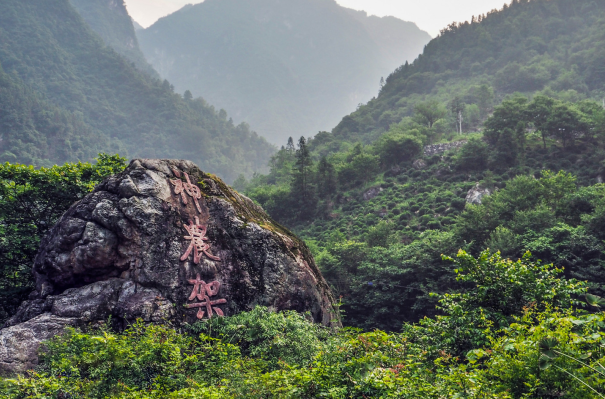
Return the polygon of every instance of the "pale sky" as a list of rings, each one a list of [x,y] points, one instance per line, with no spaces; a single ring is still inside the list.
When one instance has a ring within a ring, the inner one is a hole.
[[[485,14],[495,8],[501,8],[505,2],[510,4],[510,0],[336,0],[341,6],[365,11],[372,15],[383,16],[391,15],[406,21],[414,22],[422,29],[426,31],[433,37],[437,36],[440,30],[452,22],[463,22],[471,19],[473,15]],[[161,17],[176,11],[187,4],[203,2],[198,0],[125,0],[130,14],[138,23],[145,27],[149,26]]]

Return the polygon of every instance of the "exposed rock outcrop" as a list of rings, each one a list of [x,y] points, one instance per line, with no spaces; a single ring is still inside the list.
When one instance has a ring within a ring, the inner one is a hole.
[[[314,321],[327,325],[339,325],[333,297],[304,243],[273,221],[253,202],[226,186],[220,179],[204,173],[189,161],[139,159],[133,161],[125,171],[104,181],[90,194],[72,206],[43,240],[33,268],[36,290],[0,332],[3,348],[0,352],[0,373],[20,372],[36,364],[38,343],[60,332],[65,325],[82,325],[111,318],[116,328],[123,328],[126,323],[140,318],[147,322],[189,323],[213,315],[231,315],[262,305],[278,310],[308,311]]]
[[[471,204],[475,204],[477,205],[482,203],[482,199],[486,196],[487,196],[491,195],[491,191],[489,189],[481,187],[479,183],[477,183],[476,186],[469,190],[466,197],[466,202]]]
[[[413,167],[419,170],[425,169],[427,167],[427,163],[422,159],[418,159],[413,162]]]
[[[362,196],[365,201],[368,201],[378,196],[383,190],[383,188],[379,186],[377,186],[369,189],[364,192]]]
[[[428,157],[434,155],[441,154],[449,150],[456,149],[460,148],[467,143],[467,140],[462,140],[460,141],[430,145],[424,146],[424,155]]]

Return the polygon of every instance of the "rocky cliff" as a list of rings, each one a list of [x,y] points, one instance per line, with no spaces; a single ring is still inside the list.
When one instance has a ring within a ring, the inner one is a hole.
[[[333,297],[304,243],[269,218],[262,209],[224,184],[220,179],[205,173],[189,161],[137,159],[125,171],[104,181],[94,191],[71,207],[43,240],[33,268],[36,290],[0,332],[0,372],[7,374],[26,370],[36,365],[39,343],[57,334],[67,325],[83,326],[111,318],[114,328],[121,329],[136,319],[152,322],[189,323],[212,316],[232,315],[262,305],[278,310],[308,311],[314,321],[327,325],[339,325]]]

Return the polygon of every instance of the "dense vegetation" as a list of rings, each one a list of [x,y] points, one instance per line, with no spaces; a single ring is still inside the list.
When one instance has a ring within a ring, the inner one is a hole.
[[[126,160],[118,156],[110,156],[100,153],[95,163],[68,163],[63,165],[36,169],[32,166],[6,163],[0,166],[0,323],[4,323],[7,318],[13,315],[20,304],[33,289],[31,270],[41,239],[72,204],[90,192],[103,178],[120,172],[126,167]]]
[[[267,158],[275,149],[244,124],[235,126],[223,110],[217,111],[202,99],[176,94],[169,82],[156,80],[143,73],[101,41],[72,7],[68,0],[27,2],[12,0],[3,3],[0,15],[0,63],[5,72],[0,74],[0,83],[11,91],[0,91],[0,116],[2,123],[0,147],[0,161],[6,161],[49,166],[55,163],[78,160],[90,161],[98,151],[119,152],[130,157],[142,156],[190,159],[203,168],[218,174],[228,181],[233,180],[240,173],[249,173],[263,168]]]
[[[123,0],[108,1],[102,0],[69,0],[72,5],[87,23],[103,40],[107,45],[133,63],[137,68],[154,77],[160,78],[157,73],[146,60],[139,47],[132,18],[129,15]]]
[[[427,45],[422,55],[412,63],[403,65],[389,76],[379,95],[350,115],[346,116],[325,140],[332,141],[337,148],[341,141],[370,143],[405,117],[412,116],[418,103],[434,100],[446,105],[457,100],[462,106],[464,132],[477,129],[494,104],[498,104],[506,95],[516,92],[546,95],[570,102],[591,98],[601,100],[605,92],[605,38],[603,31],[605,20],[605,2],[586,0],[515,0],[503,8],[462,23],[451,24]],[[456,112],[450,114],[448,123],[453,124],[458,116]]]
[[[391,17],[377,18],[339,6],[334,0],[308,0],[290,1],[268,0],[208,0],[200,4],[189,6],[161,19],[149,28],[137,32],[142,50],[155,69],[181,92],[189,90],[228,110],[237,121],[246,121],[258,129],[270,142],[281,143],[290,135],[307,135],[335,126],[342,116],[354,110],[357,105],[368,100],[378,92],[380,80],[406,61],[415,59],[431,37],[414,24]]]
[[[565,268],[565,276],[587,281],[597,294],[605,294],[604,246],[601,220],[605,202],[605,186],[596,183],[602,181],[605,132],[605,111],[599,104],[588,101],[573,104],[538,95],[531,100],[521,96],[513,96],[497,106],[485,124],[484,134],[463,135],[469,142],[459,150],[424,158],[423,165],[413,161],[422,159],[423,144],[450,138],[452,134],[439,133],[439,125],[448,122],[437,118],[429,129],[428,117],[447,114],[438,104],[426,103],[419,106],[414,116],[394,126],[372,145],[342,145],[348,150],[325,154],[320,135],[309,141],[301,139],[296,150],[292,141],[272,158],[269,175],[257,175],[250,183],[241,178],[235,183],[279,221],[294,228],[310,245],[324,274],[344,303],[345,324],[366,329],[398,330],[404,321],[416,321],[427,315],[435,315],[433,292],[443,293],[458,286],[452,265],[442,261],[441,254],[453,255],[460,247],[475,254],[488,247],[514,259],[519,258],[529,249],[533,255],[532,261],[542,260]],[[469,190],[477,185],[494,193],[478,205],[467,204],[465,198]]]
[[[0,379],[0,395],[9,398],[343,398],[605,398],[605,176],[605,108],[593,100],[603,92],[602,31],[604,3],[600,1],[539,0],[518,2],[468,23],[447,27],[414,64],[404,66],[390,76],[379,97],[346,118],[332,133],[323,132],[310,139],[291,140],[270,159],[268,175],[240,176],[234,183],[279,221],[291,227],[308,242],[323,273],[341,300],[344,329],[325,329],[292,312],[276,313],[261,307],[234,316],[178,326],[154,326],[138,323],[121,332],[102,326],[70,330],[43,345],[40,366],[23,377]],[[31,286],[28,271],[41,236],[64,210],[105,176],[123,170],[125,159],[101,154],[96,164],[70,164],[40,169],[7,163],[0,167],[0,279],[2,319],[9,315]],[[44,129],[86,155],[98,148],[88,144],[99,131],[84,112],[69,111],[12,67],[0,75],[0,99],[13,107],[0,113],[2,123],[17,126],[21,135],[11,140],[38,140],[36,146],[23,144],[41,161],[48,150],[35,132]],[[424,152],[428,145],[464,140],[464,146],[436,154]],[[470,189],[485,194],[479,203],[466,203]],[[179,104],[193,104],[192,98],[168,94]],[[121,136],[106,145],[122,146]],[[12,117],[10,109],[20,110],[21,119]]]
[[[72,329],[45,344],[39,368],[25,376],[0,380],[0,394],[9,399],[34,398],[313,398],[543,398],[565,397],[577,399],[603,397],[605,314],[574,310],[571,306],[579,304],[575,299],[586,291],[585,284],[558,278],[560,271],[549,266],[537,267],[524,260],[512,262],[486,252],[475,258],[461,251],[454,262],[460,280],[470,285],[466,292],[439,296],[443,315],[416,325],[405,324],[402,333],[387,334],[379,330],[367,333],[354,329],[328,330],[313,324],[295,312],[273,313],[262,307],[229,318],[213,318],[179,330],[169,327],[134,324],[121,335],[103,327],[84,331]],[[605,300],[587,294],[587,301],[595,306],[605,306]]]

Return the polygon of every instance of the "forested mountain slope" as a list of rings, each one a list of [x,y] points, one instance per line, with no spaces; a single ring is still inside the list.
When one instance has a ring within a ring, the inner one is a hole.
[[[145,59],[145,58],[139,47],[135,32],[134,24],[127,10],[123,0],[69,0],[72,5],[89,25],[104,41],[109,46],[135,64],[137,68],[155,77],[160,78],[157,74]]]
[[[53,104],[12,76],[3,71],[0,64],[0,161],[18,162],[43,166],[47,166],[51,161],[60,162],[71,159],[91,159],[101,151],[123,152],[118,141],[113,142],[107,137],[87,124],[81,114],[70,112]]]
[[[34,115],[26,112],[28,108],[3,103],[4,121],[0,151],[4,160],[23,162],[54,163],[91,157],[97,150],[118,151],[127,156],[185,158],[195,161],[205,170],[217,173],[229,181],[240,173],[250,173],[263,168],[274,148],[243,124],[236,127],[223,111],[217,111],[203,100],[176,94],[169,82],[154,79],[141,72],[102,41],[88,26],[67,0],[47,1],[27,1],[8,0],[3,3],[0,15],[0,63],[6,73],[2,78],[15,91],[27,94],[29,105],[37,101],[39,113]],[[17,101],[5,95],[3,101]],[[69,150],[70,146],[80,147],[77,151]],[[55,146],[64,146],[68,150],[59,150]],[[19,134],[26,129],[28,134]]]
[[[142,50],[155,69],[182,91],[187,89],[232,112],[237,121],[245,120],[257,127],[270,141],[283,142],[289,136],[309,135],[334,126],[342,116],[378,93],[380,79],[407,60],[413,60],[431,37],[413,24],[390,18],[371,17],[341,7],[333,0],[310,0],[294,1],[272,0],[208,0],[200,4],[190,6],[161,19],[149,28],[137,32]]]
[[[377,98],[347,117],[330,133],[323,131],[311,139],[292,140],[270,160],[271,173],[253,178],[251,182],[241,178],[235,183],[279,221],[296,230],[313,248],[322,271],[344,302],[346,324],[365,328],[398,329],[402,321],[416,321],[436,313],[433,292],[443,293],[459,287],[453,268],[440,255],[454,256],[460,248],[476,255],[487,249],[517,260],[530,250],[532,259],[565,268],[566,277],[589,282],[594,293],[605,294],[605,249],[603,242],[605,206],[605,167],[605,109],[601,100],[605,85],[600,58],[605,38],[605,2],[554,0],[519,1],[472,23],[452,26],[431,42],[418,60],[393,72]],[[429,146],[459,141],[450,151]]]
[[[463,129],[476,128],[481,119],[486,117],[494,103],[500,102],[505,95],[515,92],[548,94],[563,100],[575,101],[587,98],[601,99],[605,88],[605,2],[590,0],[515,0],[502,9],[460,24],[452,24],[427,45],[422,55],[412,63],[401,66],[387,78],[386,84],[378,97],[343,119],[333,131],[336,142],[340,140],[371,142],[405,117],[413,115],[417,103],[433,99],[446,106],[456,98],[467,105],[463,120]],[[450,124],[454,123],[455,115],[451,116]]]

